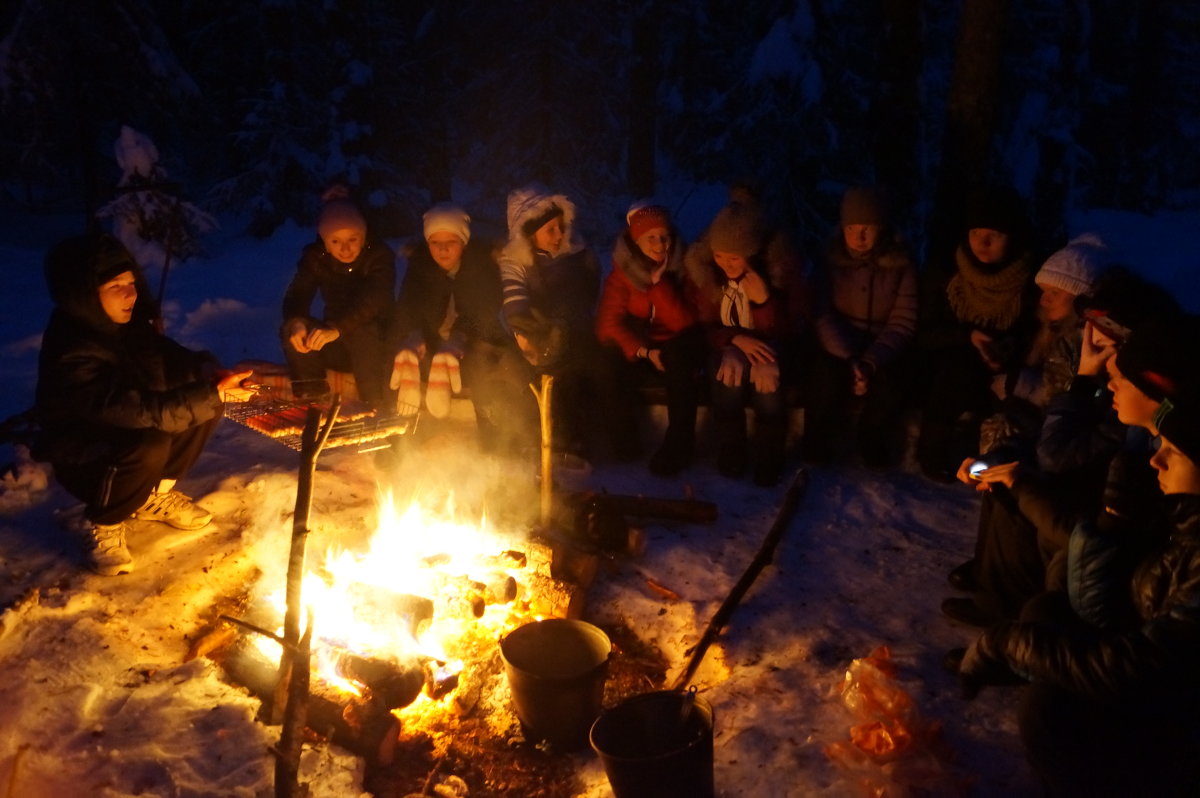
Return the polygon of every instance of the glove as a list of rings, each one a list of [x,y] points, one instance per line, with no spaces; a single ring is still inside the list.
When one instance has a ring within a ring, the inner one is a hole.
[[[751,364],[750,370],[750,378],[756,392],[766,394],[773,393],[778,390],[780,382],[779,366],[777,362]]]
[[[744,382],[747,360],[737,348],[730,346],[722,349],[721,361],[716,374],[716,379],[727,387],[734,388],[741,386]]]
[[[959,674],[960,685],[963,698],[973,700],[984,686],[1011,683],[1018,678],[1010,668],[1004,654],[1010,624],[999,624],[988,629],[968,647],[960,665]]]
[[[389,388],[398,391],[396,408],[399,415],[411,415],[415,414],[420,405],[421,389],[421,382],[419,360],[415,352],[409,349],[404,349],[396,354],[392,373],[389,382]]]
[[[431,362],[425,399],[427,409],[434,418],[445,418],[449,413],[451,396],[461,391],[460,363],[457,357],[447,352],[436,353]]]

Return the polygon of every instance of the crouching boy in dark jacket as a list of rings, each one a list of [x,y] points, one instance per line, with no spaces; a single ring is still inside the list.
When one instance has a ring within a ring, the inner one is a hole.
[[[199,529],[210,523],[212,515],[172,487],[194,463],[223,412],[223,401],[244,400],[249,393],[238,386],[251,372],[223,374],[210,354],[188,350],[155,330],[152,303],[140,268],[120,242],[108,234],[94,234],[65,239],[50,250],[45,261],[46,279],[55,305],[41,345],[35,407],[41,431],[35,447],[34,456],[51,463],[62,487],[85,504],[82,530],[90,567],[102,575],[129,573],[133,566],[125,538],[128,518],[159,521],[181,529]]]

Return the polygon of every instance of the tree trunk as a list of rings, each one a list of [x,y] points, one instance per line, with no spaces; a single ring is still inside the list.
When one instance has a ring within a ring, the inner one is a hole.
[[[920,105],[919,82],[922,59],[920,0],[882,0],[880,12],[883,23],[878,88],[873,100],[869,116],[877,169],[877,181],[888,188],[893,199],[893,220],[902,229],[917,221],[918,187],[923,183],[918,156]]]
[[[631,15],[632,61],[630,81],[629,132],[627,145],[626,184],[635,197],[647,197],[655,194],[656,180],[655,157],[656,153],[657,93],[659,78],[658,32],[656,24],[659,13],[651,1],[644,8],[636,5]]]
[[[1008,0],[965,0],[961,16],[943,137],[942,157],[931,224],[929,254],[934,257],[951,249],[959,233],[961,203],[968,190],[989,178],[1003,42],[1008,8]]]

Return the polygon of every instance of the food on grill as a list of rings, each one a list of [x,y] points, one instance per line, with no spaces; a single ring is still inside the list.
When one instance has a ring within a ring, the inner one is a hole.
[[[307,407],[288,407],[271,412],[247,418],[245,422],[247,426],[270,437],[276,438],[302,434],[307,416]]]

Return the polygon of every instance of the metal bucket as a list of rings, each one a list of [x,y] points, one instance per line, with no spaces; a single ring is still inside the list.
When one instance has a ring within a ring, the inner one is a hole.
[[[594,625],[577,620],[551,619],[528,624],[518,628],[501,640],[500,648],[517,713],[529,738],[543,740],[562,750],[573,750],[585,746],[589,729],[601,709],[611,643],[606,634]]]
[[[714,798],[713,759],[713,710],[708,702],[688,692],[660,691],[633,697],[604,712],[596,721],[590,732],[591,745],[600,757],[616,798]]]

